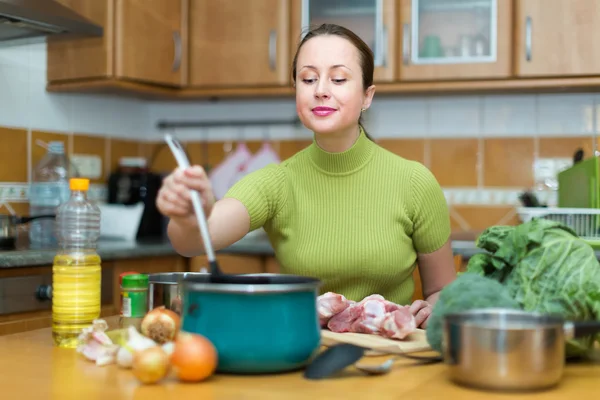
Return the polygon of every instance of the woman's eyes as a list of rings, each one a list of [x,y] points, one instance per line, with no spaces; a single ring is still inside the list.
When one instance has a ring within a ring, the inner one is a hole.
[[[346,81],[346,79],[332,79],[333,82],[337,84],[338,84],[342,83]],[[307,84],[310,84],[316,81],[316,79],[303,79],[303,82]]]

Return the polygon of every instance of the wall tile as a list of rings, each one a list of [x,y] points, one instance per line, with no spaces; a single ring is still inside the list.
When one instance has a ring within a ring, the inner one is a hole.
[[[73,154],[89,155],[101,157],[102,165],[102,171],[105,171],[105,163],[107,162],[106,139],[102,137],[81,135],[75,134],[73,137]],[[90,179],[90,183],[105,183],[105,174],[102,173],[100,178],[96,179]]]
[[[453,187],[454,186],[477,186],[478,139],[432,139],[430,143],[430,168],[432,172],[436,177],[441,186]]]
[[[31,78],[28,83],[29,105],[27,112],[25,115],[31,129],[40,130],[52,131],[71,132],[70,119],[73,103],[77,103],[70,94],[56,93],[50,93],[46,91],[46,80],[44,75],[43,77]],[[94,121],[94,118],[90,118],[89,121]],[[98,111],[98,108],[93,111]]]
[[[109,168],[107,174],[114,172],[118,167],[120,158],[125,157],[135,157],[146,156],[141,149],[142,145],[137,141],[108,138],[108,156],[107,156]]]
[[[29,80],[29,75],[28,70],[19,68],[12,65],[0,64],[0,126],[5,126],[23,128],[29,128],[29,122],[27,116],[31,113],[28,90]]]
[[[483,134],[487,137],[499,136],[500,137],[514,137],[535,135],[536,131],[536,123],[535,119],[536,111],[536,100],[535,95],[499,95],[497,96],[484,96],[483,101]]]
[[[0,148],[0,182],[27,182],[28,171],[27,166],[27,131],[20,129],[13,129],[0,127],[0,134],[2,145]]]
[[[447,138],[470,137],[476,137],[480,135],[482,127],[481,102],[481,98],[477,96],[459,97],[446,96],[442,97],[429,99],[429,112],[428,112],[430,127],[429,136],[433,138],[443,137]]]
[[[483,182],[485,186],[519,187],[528,188],[533,185],[534,138],[485,138],[484,143],[483,166]]]
[[[370,108],[363,114],[366,128],[374,138],[425,138],[428,134],[428,106],[426,100],[419,98],[403,99],[383,97],[379,99],[376,94]]]
[[[594,127],[594,95],[590,94],[544,94],[539,96],[538,112],[539,124],[539,133],[543,135],[573,135],[578,136],[582,134],[592,134]]]
[[[558,137],[554,138],[544,137],[539,138],[539,158],[572,158],[575,152],[579,148],[583,148],[586,159],[593,154],[593,139],[590,137],[583,137]]]
[[[8,203],[16,215],[24,216],[29,214],[29,203]],[[1,205],[0,208],[0,215],[11,215],[11,213],[9,209],[3,205]],[[18,226],[20,232],[22,230],[26,232],[27,228],[24,226],[20,226],[19,228]]]
[[[425,165],[425,139],[382,139],[377,141],[380,146],[406,159],[417,161]]]
[[[454,231],[479,231],[493,225],[516,225],[521,223],[514,207],[497,207],[475,206],[452,206],[450,210],[451,226]]]
[[[65,151],[68,156],[72,155],[72,151],[71,144],[72,146],[71,134],[64,133],[48,132],[37,131],[33,130],[31,133],[31,168],[34,169],[43,157],[47,154],[47,150],[36,143],[37,140],[40,140],[46,144],[51,141],[61,141],[64,143]]]

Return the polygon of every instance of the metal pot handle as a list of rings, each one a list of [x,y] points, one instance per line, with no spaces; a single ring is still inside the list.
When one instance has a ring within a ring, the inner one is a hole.
[[[600,333],[600,321],[576,321],[571,322],[565,322],[564,327],[565,335],[570,339],[575,338],[579,338],[595,334]]]

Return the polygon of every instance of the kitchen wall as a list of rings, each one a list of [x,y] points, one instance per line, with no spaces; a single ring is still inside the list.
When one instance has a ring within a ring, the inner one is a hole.
[[[598,130],[600,94],[528,94],[522,95],[439,96],[376,96],[373,105],[364,115],[367,129],[381,145],[400,155],[422,162],[432,170],[445,190],[451,208],[454,227],[458,230],[482,229],[492,224],[518,222],[515,209],[519,192],[535,186],[533,164],[539,158],[571,158],[576,148],[583,147],[589,156],[596,147],[594,135]],[[32,168],[44,153],[44,149],[36,145],[36,139],[47,140],[58,138],[64,140],[70,153],[99,155],[102,159],[105,176],[92,182],[101,189],[108,173],[122,156],[154,156],[153,168],[168,171],[175,166],[168,149],[157,147],[163,133],[156,129],[157,122],[163,120],[218,120],[292,118],[296,115],[294,100],[261,99],[184,102],[146,102],[114,96],[52,94],[45,92],[45,46],[37,44],[12,48],[0,48],[0,138],[5,145],[0,150],[0,201],[7,201],[21,212],[26,212],[25,190]],[[240,129],[176,130],[176,135],[186,141],[193,162],[214,165],[219,163],[238,140],[248,141],[251,150],[257,150],[265,139],[269,139],[282,158],[287,158],[311,142],[310,132],[303,128],[273,127]],[[2,192],[2,187],[21,187],[17,194]],[[552,202],[552,191],[542,193],[542,199]]]

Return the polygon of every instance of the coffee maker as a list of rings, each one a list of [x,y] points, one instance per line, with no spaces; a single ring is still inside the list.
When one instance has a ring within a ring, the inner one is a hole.
[[[144,206],[136,239],[163,239],[166,235],[166,230],[167,220],[159,211],[156,205],[156,199],[163,180],[163,176],[149,171],[146,159],[139,157],[124,157],[119,159],[119,168],[111,174],[108,181],[108,197],[107,202],[111,204],[132,205],[142,202]]]

